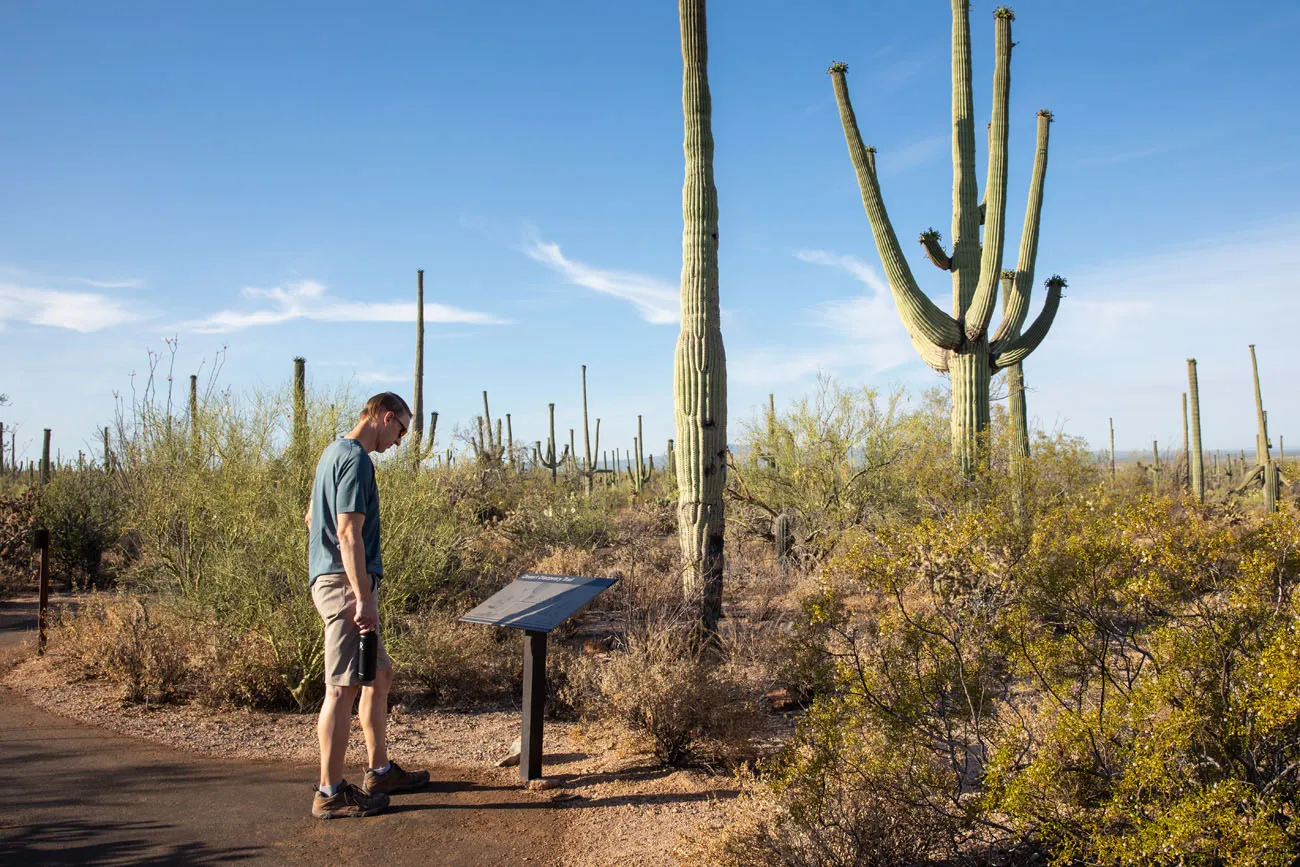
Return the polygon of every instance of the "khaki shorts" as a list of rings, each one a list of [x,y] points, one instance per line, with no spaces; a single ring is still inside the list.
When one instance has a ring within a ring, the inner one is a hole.
[[[359,684],[360,642],[360,631],[354,620],[356,597],[345,573],[318,575],[311,587],[313,602],[324,623],[324,678],[326,684],[334,686],[355,686]],[[380,639],[377,657],[377,670],[392,669],[393,663]],[[372,591],[378,586],[377,576],[370,575]]]

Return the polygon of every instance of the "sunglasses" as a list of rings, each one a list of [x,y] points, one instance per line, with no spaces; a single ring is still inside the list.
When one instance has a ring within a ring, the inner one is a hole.
[[[398,437],[399,443],[407,432],[408,428],[405,424],[401,423],[399,419],[398,422],[400,429]],[[395,416],[393,420],[397,420]]]

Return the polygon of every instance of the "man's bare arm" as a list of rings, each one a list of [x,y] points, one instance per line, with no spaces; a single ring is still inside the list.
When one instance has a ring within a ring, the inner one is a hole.
[[[304,517],[304,522],[309,529],[311,525],[312,511],[312,505],[310,501]]]
[[[360,511],[336,514],[340,554],[345,572],[357,601],[354,620],[363,632],[377,628],[377,607],[372,594],[370,578],[367,571],[362,530],[365,516]]]

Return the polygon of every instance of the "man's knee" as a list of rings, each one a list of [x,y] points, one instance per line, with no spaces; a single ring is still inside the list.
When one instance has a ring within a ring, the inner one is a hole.
[[[340,704],[350,707],[360,690],[360,686],[342,686],[327,683],[325,686],[325,704]]]

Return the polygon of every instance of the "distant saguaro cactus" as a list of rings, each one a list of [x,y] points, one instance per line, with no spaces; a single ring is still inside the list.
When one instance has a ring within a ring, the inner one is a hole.
[[[293,443],[300,459],[306,461],[309,447],[309,434],[305,379],[305,367],[306,361],[304,357],[298,356],[293,359]]]
[[[789,514],[784,512],[776,516],[773,522],[774,550],[779,564],[783,569],[789,565],[792,549],[792,522]]]
[[[683,257],[681,277],[681,321],[674,362],[674,409],[677,449],[678,529],[683,561],[683,590],[688,600],[699,605],[699,624],[706,633],[714,633],[721,615],[724,556],[724,504],[727,444],[726,367],[721,329],[718,278],[718,203],[713,168],[714,143],[711,131],[711,101],[707,76],[707,36],[705,0],[679,0],[680,37],[683,66],[682,102],[684,118]]]
[[[1257,465],[1263,467],[1267,464],[1270,456],[1271,442],[1268,435],[1267,422],[1267,415],[1263,407],[1255,345],[1251,344],[1249,348],[1251,357],[1255,400],[1256,404],[1258,429],[1257,436]]]
[[[552,483],[557,481],[557,470],[565,461],[568,455],[568,447],[565,445],[563,454],[557,456],[554,419],[555,403],[548,404],[549,412],[549,436],[546,451],[542,452],[540,441],[537,442],[536,463],[545,468],[550,470]]]
[[[988,460],[980,440],[989,426],[989,386],[991,374],[1019,362],[1036,349],[1052,325],[1066,281],[1055,275],[1046,281],[1047,297],[1040,315],[1023,331],[1035,271],[1051,112],[1038,112],[1036,152],[1017,267],[1001,325],[990,338],[988,331],[997,298],[997,286],[1002,269],[1006,207],[1008,116],[1012,11],[1004,6],[996,10],[994,91],[984,205],[980,204],[975,167],[975,128],[972,91],[968,0],[952,0],[952,119],[953,155],[952,254],[944,251],[939,234],[931,228],[920,237],[925,253],[938,268],[952,272],[953,312],[948,316],[921,291],[904,257],[881,196],[873,149],[863,144],[848,93],[845,63],[834,63],[830,68],[842,125],[866,211],[899,315],[922,359],[935,370],[949,373],[952,386],[952,450],[958,466],[968,477]]]
[[[40,483],[42,487],[49,483],[51,474],[51,459],[50,455],[51,435],[51,429],[46,428],[43,432],[43,441],[41,462],[40,469]]]
[[[1190,452],[1189,456],[1192,492],[1199,503],[1204,501],[1205,487],[1199,403],[1199,392],[1196,359],[1187,359],[1190,403]]]
[[[424,454],[422,450],[423,432],[423,413],[424,409],[423,392],[424,357],[424,269],[417,269],[416,340],[412,417],[410,445],[411,451],[416,457],[417,468]]]
[[[633,458],[629,460],[628,474],[631,481],[634,492],[639,493],[652,476],[653,472],[653,456],[650,457],[648,467],[644,456],[642,415],[638,415],[638,435],[634,439]]]
[[[501,429],[501,419],[497,420],[496,430],[494,434],[490,413],[487,390],[482,391],[484,410],[483,416],[477,418],[477,436],[470,439],[471,447],[480,466],[487,467],[501,467],[506,448]]]
[[[198,403],[197,388],[197,375],[192,374],[189,378],[189,412],[191,447],[197,445],[199,433]]]
[[[1182,459],[1183,463],[1179,468],[1179,484],[1190,489],[1191,483],[1190,454],[1188,408],[1188,398],[1187,393],[1182,393],[1183,442]]]

